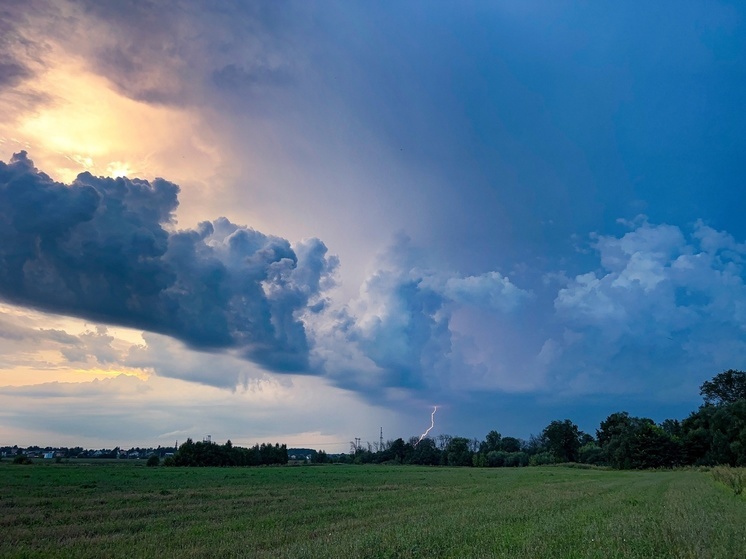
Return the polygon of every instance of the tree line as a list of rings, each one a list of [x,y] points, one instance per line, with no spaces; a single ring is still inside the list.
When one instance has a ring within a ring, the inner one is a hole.
[[[337,457],[339,461],[354,463],[384,463],[492,467],[510,467],[572,462],[625,469],[664,468],[687,465],[717,465],[746,466],[746,373],[731,369],[717,375],[699,388],[705,402],[684,420],[667,419],[659,424],[648,418],[632,416],[624,411],[611,414],[601,423],[594,436],[583,432],[569,419],[552,421],[538,436],[532,436],[527,440],[503,436],[495,430],[489,432],[483,441],[446,435],[419,440],[415,437],[406,442],[400,438],[386,443],[378,450],[354,447],[350,454]]]
[[[221,445],[210,441],[194,442],[188,438],[172,456],[167,457],[163,463],[167,466],[179,466],[198,467],[215,466],[219,467],[234,466],[251,466],[281,464],[287,464],[288,460],[287,448],[285,444],[260,444],[247,448],[233,445],[230,440]]]
[[[314,463],[337,462],[361,464],[376,463],[486,467],[517,467],[571,462],[624,469],[665,468],[687,465],[717,465],[746,466],[746,372],[730,369],[701,384],[700,390],[705,402],[684,420],[668,419],[658,424],[648,418],[632,416],[624,411],[611,414],[602,422],[594,435],[582,432],[570,419],[552,421],[538,436],[532,436],[527,440],[502,435],[496,430],[489,431],[484,440],[445,435],[420,439],[413,437],[407,441],[400,438],[385,443],[378,448],[353,446],[350,453],[331,456],[322,451],[315,452],[310,459]],[[164,465],[183,466],[249,466],[267,464],[285,464],[289,461],[286,445],[263,444],[248,448],[233,446],[230,441],[223,445],[209,442],[194,442],[189,438],[172,457],[165,458]]]

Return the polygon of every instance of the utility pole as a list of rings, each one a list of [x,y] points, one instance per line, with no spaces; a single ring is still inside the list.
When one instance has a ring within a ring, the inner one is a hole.
[[[380,429],[379,447],[379,451],[383,451],[383,437],[382,426]]]

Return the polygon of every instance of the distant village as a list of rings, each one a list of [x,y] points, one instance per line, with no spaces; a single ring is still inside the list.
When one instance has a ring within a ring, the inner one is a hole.
[[[24,456],[30,459],[55,460],[60,461],[64,459],[117,459],[130,460],[147,459],[154,455],[162,460],[175,454],[177,447],[133,447],[129,449],[123,449],[119,447],[96,449],[85,449],[81,447],[42,447],[36,446],[20,447],[16,445],[0,447],[0,459],[13,459],[18,456]],[[311,461],[312,457],[316,454],[316,450],[301,448],[289,449],[289,459],[291,463],[306,462]]]
[[[45,459],[49,460],[74,459],[146,459],[154,455],[162,459],[174,455],[176,447],[166,447],[148,448],[134,447],[127,450],[117,447],[110,449],[105,448],[99,449],[85,449],[81,447],[41,447],[37,446],[19,447],[15,445],[0,447],[0,458],[14,458],[18,456],[25,456],[32,459]]]

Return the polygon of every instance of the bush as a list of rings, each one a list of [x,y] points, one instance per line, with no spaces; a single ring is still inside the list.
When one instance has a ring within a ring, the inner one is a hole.
[[[160,459],[158,455],[154,454],[148,458],[146,465],[148,467],[155,467],[159,466],[160,462]]]
[[[13,464],[28,465],[32,464],[33,462],[28,456],[22,455],[17,455],[13,460]]]
[[[553,464],[555,463],[554,455],[549,452],[541,452],[530,457],[529,464],[531,466],[537,466]]]
[[[712,474],[714,479],[724,484],[732,489],[735,495],[739,495],[743,493],[743,488],[746,483],[746,470],[739,468],[733,468],[729,466],[719,466],[712,469]]]
[[[602,449],[594,443],[589,443],[582,446],[579,451],[579,462],[587,464],[591,464],[598,465],[604,463],[604,454]]]

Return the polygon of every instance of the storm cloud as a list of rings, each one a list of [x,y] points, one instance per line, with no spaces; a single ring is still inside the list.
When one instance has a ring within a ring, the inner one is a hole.
[[[24,151],[0,166],[0,297],[15,305],[146,331],[145,345],[118,345],[104,326],[75,337],[47,327],[34,330],[0,320],[0,337],[11,343],[44,339],[71,364],[120,365],[224,389],[235,389],[271,371],[316,374],[375,403],[392,404],[407,396],[450,402],[470,394],[538,392],[560,394],[570,399],[589,394],[628,394],[656,390],[676,398],[714,363],[721,367],[744,360],[745,296],[743,265],[746,247],[729,234],[699,221],[689,228],[651,223],[643,216],[620,223],[626,230],[618,235],[593,234],[577,250],[587,252],[589,260],[571,276],[560,270],[545,272],[542,281],[530,283],[494,270],[464,274],[435,265],[403,234],[378,256],[357,295],[345,300],[335,288],[338,260],[317,237],[294,243],[221,218],[203,222],[193,229],[177,229],[174,218],[180,188],[170,181],[96,177],[84,172],[67,186],[38,171]],[[671,373],[654,375],[661,362],[669,363]],[[196,350],[188,359],[179,341]]]
[[[329,285],[337,262],[318,239],[305,240],[293,247],[287,240],[232,223],[224,218],[202,223],[195,230],[176,230],[173,218],[179,187],[169,181],[95,177],[84,172],[69,186],[58,183],[36,169],[24,151],[0,165],[0,296],[16,304],[105,323],[133,327],[174,337],[191,347],[206,351],[229,350],[272,371],[305,371],[308,367],[308,342],[301,316],[323,309],[323,289]]]

